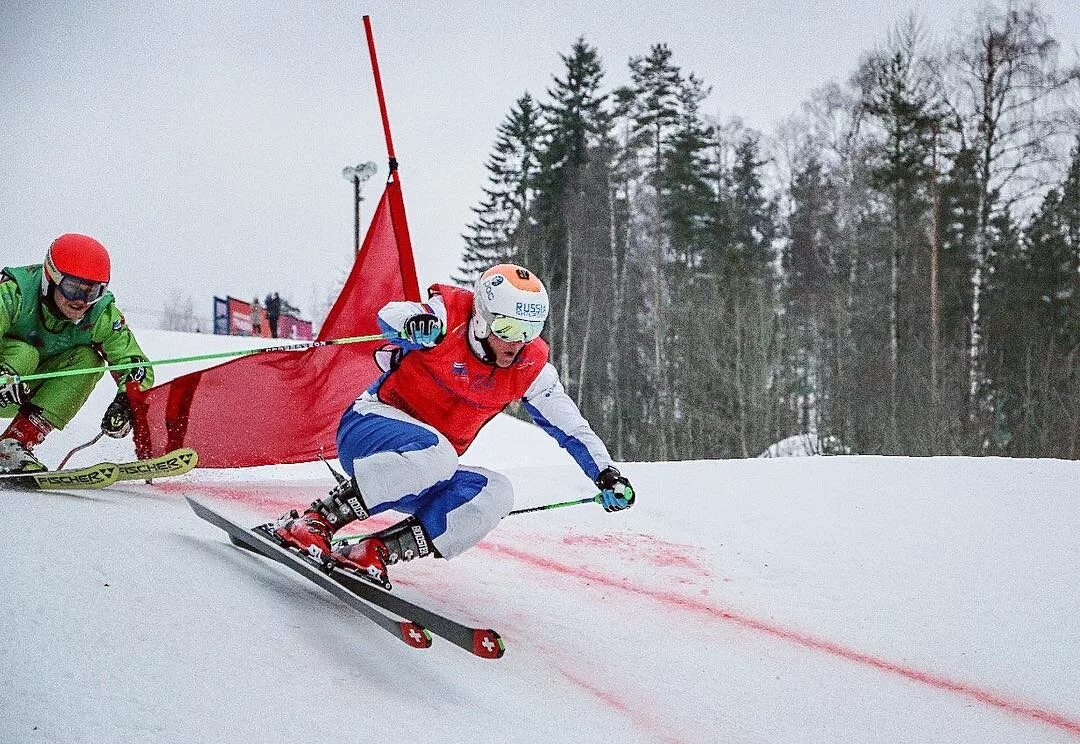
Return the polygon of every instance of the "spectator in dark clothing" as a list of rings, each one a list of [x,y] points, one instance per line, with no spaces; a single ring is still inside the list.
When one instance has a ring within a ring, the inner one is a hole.
[[[278,320],[280,315],[281,301],[277,292],[275,292],[271,295],[267,295],[265,303],[268,319],[269,329],[273,338],[278,338]]]

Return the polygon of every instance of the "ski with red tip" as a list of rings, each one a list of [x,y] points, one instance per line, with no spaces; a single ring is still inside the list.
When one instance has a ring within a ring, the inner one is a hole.
[[[335,567],[331,573],[332,577],[356,594],[369,602],[397,615],[414,619],[434,634],[479,657],[493,659],[502,657],[505,652],[505,646],[500,635],[494,630],[466,626],[390,592],[364,579],[358,575]]]
[[[431,646],[431,635],[425,627],[410,620],[395,620],[362,598],[347,585],[317,567],[312,563],[257,532],[238,525],[190,497],[185,497],[197,516],[226,532],[233,543],[286,566],[334,595],[377,625],[400,639],[413,648],[427,648]]]

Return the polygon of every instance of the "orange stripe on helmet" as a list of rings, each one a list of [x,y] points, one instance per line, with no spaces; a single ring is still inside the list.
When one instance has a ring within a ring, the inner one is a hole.
[[[524,268],[513,264],[500,264],[489,269],[482,274],[483,279],[499,274],[506,278],[513,286],[521,290],[538,292],[542,291],[542,284],[531,272]]]

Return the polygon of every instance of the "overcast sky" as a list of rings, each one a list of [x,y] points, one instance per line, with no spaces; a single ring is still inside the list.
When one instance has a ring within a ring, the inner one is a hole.
[[[693,71],[714,89],[703,110],[722,119],[740,115],[748,125],[768,132],[823,82],[848,79],[863,51],[884,40],[891,25],[913,10],[923,16],[931,33],[947,34],[977,6],[972,0],[811,2],[680,0],[626,3],[592,0],[572,2],[267,2],[263,0],[102,2],[3,0],[0,4],[0,243],[4,266],[40,262],[51,239],[63,232],[86,232],[105,242],[114,259],[113,289],[130,314],[160,308],[173,290],[192,297],[199,313],[209,316],[211,296],[261,297],[274,289],[309,312],[313,293],[342,271],[352,252],[352,187],[341,176],[342,167],[373,159],[380,172],[365,188],[364,227],[386,176],[386,158],[361,19],[371,14],[421,283],[444,280],[457,264],[465,225],[478,201],[496,128],[523,91],[541,98],[578,35],[600,50],[611,85],[627,81],[626,60],[666,41],[683,71]],[[1080,44],[1080,1],[1044,0],[1066,59],[1073,59]]]

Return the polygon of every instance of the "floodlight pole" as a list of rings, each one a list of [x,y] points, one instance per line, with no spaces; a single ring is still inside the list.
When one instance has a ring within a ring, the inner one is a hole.
[[[354,190],[354,253],[358,255],[360,248],[360,203],[362,199],[361,195],[360,180],[358,175],[354,174],[353,178]]]
[[[343,169],[342,174],[345,179],[353,182],[354,186],[354,257],[359,254],[360,248],[360,204],[363,199],[361,195],[361,182],[367,180],[376,172],[377,168],[374,162],[368,161],[356,166],[348,166]]]

